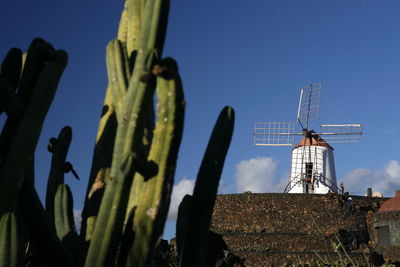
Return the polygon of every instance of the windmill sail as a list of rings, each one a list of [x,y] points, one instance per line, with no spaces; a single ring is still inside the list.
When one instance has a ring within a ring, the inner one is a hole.
[[[254,130],[254,144],[260,146],[290,146],[294,145],[294,130],[295,122],[256,122]]]
[[[361,138],[363,131],[363,126],[360,124],[327,124],[325,125],[320,125],[320,130],[319,135],[323,136],[325,141],[331,143],[348,143],[359,142]]]
[[[308,125],[309,121],[316,120],[318,119],[318,117],[320,98],[321,84],[312,84],[301,89],[301,91],[299,103],[297,116],[297,120],[300,124],[303,129],[308,129]]]
[[[321,125],[319,133],[309,128],[309,122],[318,119],[320,98],[321,84],[312,84],[301,89],[300,97],[297,114],[297,122],[259,122],[255,124],[254,133],[254,144],[258,146],[292,146],[292,155],[291,170],[289,179],[289,183],[285,189],[285,192],[294,193],[317,193],[338,192],[336,180],[335,167],[333,153],[333,149],[328,143],[342,143],[359,142],[363,131],[361,124],[327,124]],[[295,132],[295,123],[301,127],[300,131]],[[298,140],[297,136],[302,136],[301,140]]]

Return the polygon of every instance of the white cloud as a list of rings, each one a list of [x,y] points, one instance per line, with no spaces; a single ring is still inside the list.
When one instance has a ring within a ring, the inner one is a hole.
[[[168,220],[176,220],[179,205],[183,198],[186,194],[192,194],[195,183],[195,179],[191,179],[183,178],[179,183],[173,186],[172,194],[171,199],[168,216]]]
[[[400,189],[400,163],[395,160],[391,160],[386,164],[382,170],[375,171],[367,169],[361,168],[352,171],[342,179],[345,187],[345,191],[352,193],[363,195],[366,193],[368,187],[372,188],[373,192],[378,192],[382,193],[386,197],[390,197],[394,196],[394,192]]]
[[[79,234],[80,231],[82,218],[81,217],[82,210],[73,210],[73,213],[75,224],[76,229]]]
[[[247,160],[242,160],[236,167],[236,177],[235,175],[237,192],[239,193],[247,191],[250,191],[254,193],[273,192],[283,192],[284,188],[288,182],[288,178],[282,178],[277,181],[275,175],[276,169],[279,161],[269,157],[258,157]]]

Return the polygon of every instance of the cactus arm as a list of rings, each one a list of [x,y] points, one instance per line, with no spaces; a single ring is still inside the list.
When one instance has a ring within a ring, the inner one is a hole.
[[[103,109],[103,113],[100,119],[93,156],[90,174],[87,189],[84,206],[82,214],[81,235],[84,240],[90,240],[92,235],[92,231],[97,213],[93,213],[92,210],[97,210],[99,209],[92,206],[93,202],[91,199],[97,190],[103,190],[107,179],[109,176],[115,140],[117,125],[116,113],[111,94],[111,90],[107,89]],[[96,201],[97,204],[100,205],[100,201]],[[87,224],[89,224],[89,229],[87,229]]]
[[[109,86],[106,91],[103,110],[105,110],[100,120],[94,153],[93,156],[92,165],[87,189],[83,214],[91,212],[86,212],[87,203],[96,190],[103,188],[109,178],[115,138],[117,126],[116,111],[116,102],[123,102],[112,95],[113,95]],[[129,46],[126,53],[129,58],[129,63],[136,60],[134,51],[138,49],[139,45],[139,37],[141,29],[141,15],[144,9],[145,8],[135,2],[141,2],[144,0],[127,0],[123,9],[118,30],[118,40],[125,44],[126,47]],[[87,239],[86,234],[86,225],[89,218],[83,217],[82,219],[81,234],[84,239]],[[92,226],[97,216],[91,216],[90,223]],[[129,67],[129,76],[133,68],[133,67]],[[140,15],[140,19],[136,17]],[[92,233],[88,233],[90,237]]]
[[[54,266],[61,266],[65,267],[74,266],[71,255],[62,244],[54,232],[50,230],[46,217],[45,211],[43,207],[36,191],[32,184],[26,179],[23,185],[19,201],[20,211],[21,218],[26,229],[27,234],[30,240],[37,245],[39,249],[45,253]]]
[[[168,80],[161,77],[157,77],[157,97],[158,101],[157,110],[157,116],[158,118],[154,132],[154,136],[149,155],[148,162],[153,162],[158,167],[158,171],[156,175],[152,177],[145,177],[142,187],[135,217],[134,222],[135,241],[129,256],[127,265],[146,266],[156,246],[156,243],[161,236],[168,211],[168,209],[179,147],[181,140],[183,128],[184,110],[184,103],[182,87],[178,73],[174,78]]]
[[[121,244],[119,250],[117,262],[117,267],[125,267],[127,261],[128,255],[132,245],[135,238],[135,234],[133,231],[133,224],[136,208],[137,207],[133,207],[128,213],[127,220],[121,240]]]
[[[42,70],[47,62],[54,61],[55,58],[60,58],[60,51],[58,56],[52,45],[39,38],[34,39],[28,50],[28,51],[22,72],[20,86],[18,91],[18,95],[23,103],[28,103],[33,93],[32,87],[33,89],[39,81]],[[64,60],[66,61],[66,55]]]
[[[0,71],[0,100],[1,104],[0,109],[0,114],[5,110],[8,115],[17,115],[22,108],[21,104],[15,93],[19,80],[21,74],[22,60],[22,54],[21,50],[16,48],[12,48],[7,54],[1,66]]]
[[[20,78],[22,66],[22,52],[20,49],[16,48],[12,48],[7,54],[1,66],[0,73],[0,77],[1,77],[9,81],[14,91],[16,90]]]
[[[126,15],[125,25],[121,23],[120,28],[122,33],[122,27],[125,27],[127,29],[125,34],[126,38],[127,52],[129,57],[133,51],[138,50],[139,46],[139,41],[142,25],[142,21],[144,9],[144,5],[142,5],[143,0],[127,0],[125,6],[126,4],[126,10],[125,17]],[[122,22],[124,16],[121,16],[121,22]],[[120,33],[118,37],[120,39]]]
[[[8,212],[3,215],[0,220],[0,266],[15,267],[20,267],[24,266],[24,263],[22,243],[20,239],[16,217],[14,213]]]
[[[145,15],[142,29],[140,47],[136,59],[134,72],[129,82],[129,86],[125,96],[123,115],[118,125],[113,154],[113,161],[110,176],[110,180],[107,185],[97,219],[85,266],[109,266],[112,264],[116,254],[122,232],[124,218],[128,200],[130,187],[134,173],[132,171],[132,163],[134,156],[141,154],[134,145],[135,141],[140,143],[144,129],[138,126],[146,113],[146,107],[148,107],[148,101],[152,98],[151,85],[149,82],[143,82],[140,78],[146,69],[150,69],[155,62],[148,62],[149,66],[144,66],[146,62],[146,56],[155,50],[155,43],[159,21],[163,0],[146,1]]]
[[[70,188],[65,184],[60,184],[57,189],[55,196],[54,203],[55,211],[54,209],[56,231],[57,235],[61,241],[70,233],[76,234],[76,231],[73,216],[73,205],[72,194]]]
[[[192,196],[187,194],[188,195],[185,195],[180,204],[178,210],[178,212],[176,224],[176,240],[177,252],[178,256],[180,256],[182,251],[182,247],[184,242],[184,238],[186,237],[189,223],[190,212],[192,209]]]
[[[112,40],[107,47],[107,52],[106,56],[107,62],[107,68],[109,80],[109,87],[112,95],[114,106],[116,107],[117,119],[121,118],[123,99],[128,86],[128,82],[130,74],[129,67],[129,62],[125,47],[120,40]]]
[[[14,91],[14,89],[10,82],[4,78],[0,77],[0,115],[4,110],[8,116],[11,117],[17,117],[21,114],[23,110],[23,106],[21,102],[17,96]]]
[[[204,156],[200,167],[193,193],[192,206],[186,237],[183,246],[180,261],[180,266],[205,266],[207,255],[207,239],[210,223],[219,183],[225,159],[230,143],[233,131],[234,123],[234,113],[233,109],[229,107],[225,107],[221,112],[215,125],[213,130]]]
[[[17,116],[8,117],[8,118],[2,130],[0,138],[0,162],[3,162],[12,140],[14,138],[16,130],[25,111],[29,103],[29,100],[36,82],[44,66],[45,59],[51,52],[47,51],[51,49],[51,45],[46,43],[41,39],[38,38],[33,40],[28,50],[25,62],[23,65],[22,76],[21,82],[17,93],[17,97],[23,108],[22,112]],[[11,62],[2,62],[6,66],[10,66]],[[11,57],[6,57],[5,61],[11,60]]]
[[[46,194],[46,212],[49,222],[51,229],[55,231],[54,212],[54,200],[56,193],[57,189],[60,185],[64,183],[64,169],[63,169],[72,137],[72,130],[70,126],[65,126],[60,132],[57,138],[55,143],[52,148],[52,156],[51,167],[47,185]]]
[[[23,183],[23,171],[26,166],[27,162],[33,155],[45,117],[55,93],[61,75],[67,63],[67,54],[60,50],[57,51],[54,59],[49,61],[43,68],[36,83],[32,96],[23,118],[19,125],[14,137],[10,145],[7,156],[0,171],[0,215],[5,212],[12,211],[15,207],[18,196],[18,192]]]
[[[127,8],[127,4],[125,0],[124,8],[121,14],[118,30],[117,35],[117,39],[126,44],[127,43],[128,25]]]
[[[82,248],[75,226],[73,212],[73,200],[72,193],[68,185],[64,184],[60,184],[57,190],[54,200],[54,210],[55,224],[56,232],[58,237],[61,241],[66,249],[73,255],[77,258],[80,253]]]

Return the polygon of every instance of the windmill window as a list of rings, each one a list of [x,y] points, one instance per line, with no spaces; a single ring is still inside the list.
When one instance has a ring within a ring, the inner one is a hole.
[[[305,163],[305,178],[306,182],[311,183],[313,170],[313,163]]]

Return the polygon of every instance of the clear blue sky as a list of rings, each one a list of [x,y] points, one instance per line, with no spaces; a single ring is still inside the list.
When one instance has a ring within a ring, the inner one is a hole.
[[[369,184],[391,194],[400,187],[399,143],[400,129],[399,105],[400,91],[400,1],[392,0],[334,0],[268,0],[210,0],[196,1],[172,0],[168,31],[164,55],[176,58],[179,64],[187,102],[185,129],[175,178],[177,183],[184,178],[194,179],[216,117],[223,106],[230,105],[236,109],[236,127],[222,177],[225,192],[238,192],[235,182],[238,163],[255,158],[255,164],[267,158],[273,161],[277,170],[264,176],[259,173],[251,179],[272,179],[270,188],[276,190],[280,180],[285,177],[290,168],[290,147],[270,148],[253,146],[253,127],[255,121],[295,121],[300,88],[314,81],[323,83],[319,123],[364,123],[365,133],[360,143],[334,145],[338,181],[343,179],[352,193],[363,194]],[[105,62],[105,47],[110,40],[115,38],[120,14],[124,1],[54,1],[42,0],[36,1],[20,0],[1,3],[0,22],[2,29],[0,57],[4,57],[10,47],[26,48],[34,37],[43,37],[57,48],[66,50],[69,55],[69,62],[52,106],[48,114],[36,154],[36,186],[40,194],[44,194],[51,157],[46,149],[48,138],[56,136],[63,125],[71,125],[74,135],[68,158],[74,165],[83,181],[77,181],[67,174],[66,181],[73,189],[76,210],[81,210],[89,172],[97,127],[107,81]]]

